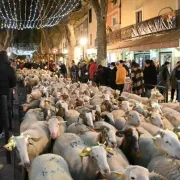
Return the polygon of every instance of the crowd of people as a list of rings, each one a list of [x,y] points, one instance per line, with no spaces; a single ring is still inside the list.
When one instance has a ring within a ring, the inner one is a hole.
[[[114,89],[119,90],[121,94],[123,91],[127,92],[131,92],[140,96],[150,97],[152,89],[156,87],[159,88],[160,92],[164,95],[164,93],[171,89],[171,101],[175,100],[175,92],[177,92],[176,99],[178,101],[178,80],[180,80],[180,62],[177,62],[176,66],[171,72],[171,66],[170,62],[166,62],[161,66],[158,64],[155,65],[154,61],[150,60],[145,60],[145,68],[140,67],[140,65],[134,61],[121,60],[117,62],[110,63],[108,67],[103,66],[98,64],[91,58],[89,62],[81,61],[77,64],[72,60],[71,66],[67,68],[65,64],[60,61],[58,65],[52,62],[49,64],[49,70],[56,73],[59,77],[61,75],[67,78],[67,74],[69,70],[71,80],[74,82],[78,82],[87,83],[89,79],[98,86],[108,86]],[[37,68],[46,69],[48,68],[47,62],[40,61],[40,63],[30,62],[19,62],[15,64],[12,63],[12,66],[16,69],[23,69],[24,67],[30,69],[32,68],[37,69]]]
[[[178,100],[178,80],[180,80],[180,62],[177,62],[176,66],[171,72],[171,65],[169,61],[165,62],[160,68],[159,64],[155,65],[154,61],[149,59],[145,60],[145,67],[143,68],[137,63],[135,61],[129,62],[121,60],[117,62],[112,62],[109,67],[106,67],[101,65],[97,65],[95,61],[92,58],[89,63],[82,61],[76,65],[74,61],[72,61],[72,65],[70,68],[70,72],[72,81],[76,82],[78,81],[86,83],[88,80],[92,80],[98,86],[102,85],[112,87],[110,88],[118,90],[122,93],[123,91],[127,92],[131,92],[140,96],[150,97],[152,89],[157,87],[164,96],[164,93],[171,89],[171,101],[175,100],[175,93],[177,90],[176,100]]]

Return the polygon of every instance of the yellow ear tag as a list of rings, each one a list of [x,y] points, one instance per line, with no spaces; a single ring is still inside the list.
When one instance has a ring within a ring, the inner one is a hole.
[[[88,147],[84,149],[83,150],[79,155],[81,159],[86,156],[89,156],[91,151],[91,148]]]
[[[105,148],[108,153],[112,155],[114,155],[113,150],[112,148],[107,146],[106,148]]]
[[[115,177],[122,178],[125,176],[123,174],[115,173],[113,173],[117,176]]]

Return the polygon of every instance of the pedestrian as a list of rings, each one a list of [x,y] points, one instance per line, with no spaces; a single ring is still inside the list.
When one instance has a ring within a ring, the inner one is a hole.
[[[8,59],[7,52],[5,51],[0,51],[0,102],[2,102],[2,96],[5,95],[7,96],[8,103],[10,100],[9,101],[10,91],[12,87],[13,89],[16,85],[16,77],[15,72],[12,66],[11,65],[10,61]],[[4,127],[2,116],[3,118],[2,103],[0,103],[0,134],[0,138],[4,137],[3,129],[3,125]]]
[[[70,69],[70,73],[72,82],[77,82],[78,78],[77,80],[78,72],[78,68],[75,63],[73,59],[72,64],[72,65]]]
[[[121,63],[126,70],[127,72],[127,76],[131,75],[130,74],[129,67],[126,65],[125,61],[121,60],[119,62]]]
[[[59,68],[60,66],[59,73],[63,75],[64,78],[67,78],[67,69],[65,64],[61,62],[60,63],[60,64]]]
[[[132,79],[132,89],[133,93],[138,95],[141,96],[143,95],[144,91],[144,84],[143,73],[142,69],[141,69],[139,64],[135,62],[132,67],[131,77]]]
[[[89,79],[92,80],[94,79],[94,74],[97,70],[98,69],[97,65],[94,61],[93,59],[90,60],[89,71]]]
[[[160,88],[160,93],[164,95],[164,92],[169,90],[170,84],[170,73],[171,75],[170,68],[170,62],[166,61],[160,69],[160,71],[158,77],[158,85],[163,87],[164,88]]]
[[[98,68],[99,69],[95,72],[94,77],[94,81],[98,87],[99,86],[105,85],[104,70],[103,66],[101,65],[99,65]]]
[[[123,91],[124,87],[125,79],[128,73],[124,67],[123,68],[123,63],[121,63],[117,62],[116,65],[117,69],[116,76],[116,80],[117,90],[121,91],[120,92],[120,96]]]
[[[154,89],[157,84],[157,79],[156,68],[153,62],[153,61],[148,59],[148,60],[145,61],[145,68],[143,72],[144,76],[144,80],[145,92],[145,96],[149,98],[150,98],[152,89]]]
[[[116,75],[117,69],[115,63],[116,62],[112,62],[110,65],[109,78],[108,77],[109,81],[109,86],[113,89],[115,90],[116,88]]]
[[[176,64],[176,66],[171,73],[170,79],[171,85],[171,102],[175,101],[174,100],[175,91],[177,91],[176,101],[177,100],[178,102],[178,84],[176,76],[176,72],[177,68],[180,64],[180,62],[179,60]]]

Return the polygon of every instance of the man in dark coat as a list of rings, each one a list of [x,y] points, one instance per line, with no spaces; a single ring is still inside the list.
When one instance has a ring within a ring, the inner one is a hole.
[[[60,74],[62,74],[64,78],[67,78],[67,69],[65,64],[61,62],[60,63]]]
[[[114,62],[113,61],[110,65],[109,78],[109,86],[113,89],[115,90],[116,88],[116,73],[117,69]]]
[[[2,101],[2,95],[6,95],[9,101],[10,96],[9,98],[10,93],[10,89],[15,87],[16,85],[16,77],[14,69],[9,65],[11,64],[10,61],[8,59],[7,52],[5,51],[1,51],[0,54],[0,102]],[[2,107],[2,103],[0,103],[0,137],[1,139],[3,136],[3,122],[2,115],[3,117]]]

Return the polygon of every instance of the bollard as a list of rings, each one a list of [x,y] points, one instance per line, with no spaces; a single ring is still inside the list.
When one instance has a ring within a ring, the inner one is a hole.
[[[9,124],[8,126],[9,121],[8,114],[8,104],[7,97],[8,96],[4,95],[2,97],[2,103],[1,101],[2,105],[2,113],[3,111],[2,118],[4,127],[5,137],[5,144],[9,143],[8,142],[9,136],[9,128],[8,130],[9,126],[8,128]],[[10,152],[6,151],[6,156],[8,165],[9,164],[11,164],[11,156]]]

